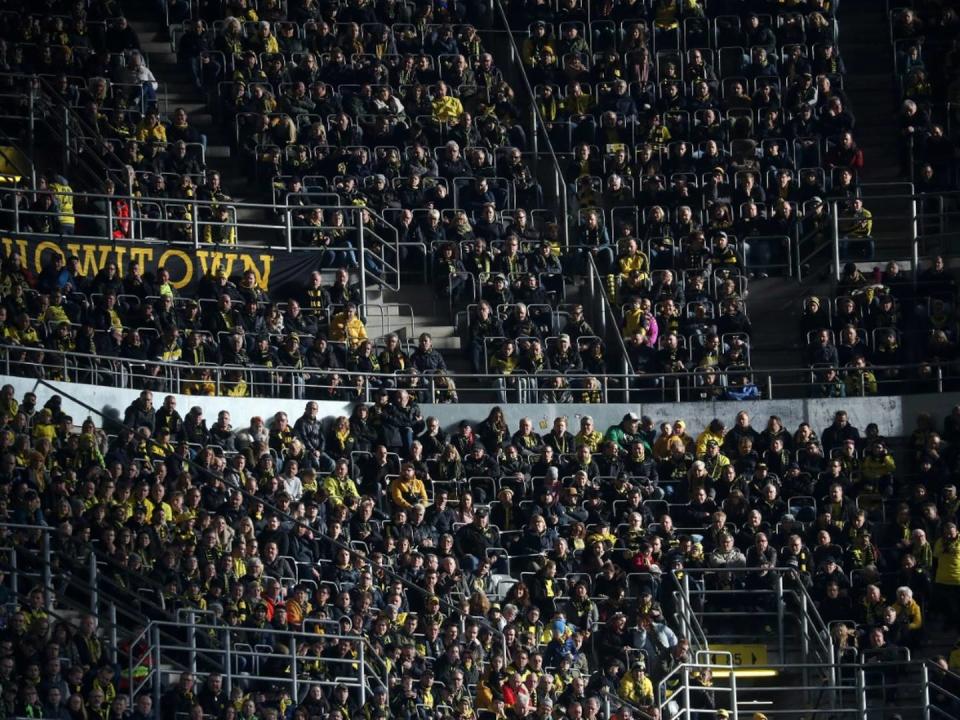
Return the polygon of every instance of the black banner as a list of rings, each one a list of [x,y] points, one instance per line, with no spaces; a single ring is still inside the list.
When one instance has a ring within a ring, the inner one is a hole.
[[[205,275],[215,275],[221,267],[228,277],[235,280],[248,270],[254,271],[258,286],[277,300],[284,300],[302,289],[313,270],[319,270],[321,254],[318,250],[295,250],[291,252],[248,249],[240,250],[222,246],[202,246],[197,250],[188,246],[141,243],[134,241],[95,241],[74,239],[66,235],[63,240],[1,237],[4,257],[15,251],[30,271],[37,275],[50,263],[55,253],[63,257],[76,256],[79,261],[79,275],[91,281],[101,269],[111,262],[115,263],[122,278],[131,260],[138,262],[144,275],[155,276],[161,267],[168,271],[171,283],[178,293],[187,297],[195,294],[199,283]]]

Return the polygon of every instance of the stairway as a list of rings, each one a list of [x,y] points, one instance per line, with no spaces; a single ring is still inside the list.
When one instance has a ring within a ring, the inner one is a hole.
[[[863,183],[888,183],[907,180],[900,173],[895,115],[900,108],[894,73],[895,67],[885,4],[876,0],[845,0],[840,7],[840,28],[839,47],[846,66],[845,91],[857,120],[854,135],[864,153],[865,165],[860,178]],[[894,188],[876,189],[867,188],[864,193],[865,206],[873,213],[875,219],[873,232],[876,242],[878,259],[910,257],[910,222],[911,204],[906,200],[880,199],[885,195],[906,193],[906,185]]]
[[[160,111],[169,117],[178,106],[187,110],[190,125],[207,136],[206,158],[207,170],[221,173],[222,185],[236,202],[269,202],[269,189],[261,183],[256,185],[246,177],[239,162],[233,159],[230,138],[214,120],[213,108],[208,104],[207,99],[196,92],[188,72],[178,64],[176,54],[172,49],[170,35],[162,17],[157,16],[154,6],[148,3],[129,3],[125,9],[130,25],[138,33],[142,49],[160,86],[158,93]],[[274,222],[268,211],[241,205],[237,207],[237,220],[241,222]]]
[[[874,215],[873,235],[876,241],[878,259],[903,259],[911,256],[911,202],[887,196],[907,193],[907,186],[869,187],[873,183],[895,183],[905,180],[900,176],[896,128],[893,117],[898,110],[898,99],[895,86],[893,56],[884,4],[875,0],[844,0],[839,11],[840,32],[838,42],[846,67],[844,90],[856,119],[855,139],[864,153],[865,165],[859,179],[869,186],[864,189],[864,204]],[[755,332],[752,353],[753,367],[784,368],[802,366],[802,345],[796,330],[802,298],[811,295],[833,297],[831,278],[821,275],[804,279],[801,285],[774,280],[753,280],[750,287],[753,300],[747,299]],[[757,379],[762,384],[766,377]]]

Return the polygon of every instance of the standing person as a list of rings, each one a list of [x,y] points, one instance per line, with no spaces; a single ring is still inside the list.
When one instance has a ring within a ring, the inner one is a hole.
[[[934,597],[939,610],[943,615],[946,626],[957,625],[958,612],[960,614],[960,537],[956,523],[950,522],[944,524],[942,535],[936,542],[934,546],[934,557],[936,564]]]
[[[56,199],[56,205],[59,211],[60,231],[62,235],[75,235],[76,219],[74,213],[74,205],[73,190],[66,178],[57,174],[51,174],[48,179],[48,187]]]

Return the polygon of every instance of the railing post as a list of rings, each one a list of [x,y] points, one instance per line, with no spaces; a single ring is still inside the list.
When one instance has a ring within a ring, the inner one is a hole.
[[[12,546],[9,553],[10,557],[9,562],[11,573],[11,588],[14,596],[19,595],[19,579],[17,557],[16,549]]]
[[[362,213],[358,208],[356,214],[358,247],[360,272],[360,289],[361,303],[367,303],[366,284],[365,241]]]
[[[196,674],[197,664],[196,622],[196,615],[191,609],[188,614],[187,639],[189,650],[189,668],[191,673]]]
[[[942,365],[937,364],[937,381],[938,393],[943,393],[943,370]]]
[[[839,281],[841,276],[840,254],[839,243],[839,226],[838,215],[839,203],[835,200],[832,204],[832,209],[831,226],[835,269],[834,267],[835,280]]]
[[[683,665],[683,707],[687,718],[691,717],[690,678],[690,671],[688,663]]]
[[[225,686],[225,691],[229,697],[232,691],[233,663],[233,656],[231,626],[224,626],[224,640],[223,644],[224,650]]]
[[[107,198],[107,236],[111,239],[113,239],[113,203],[111,198]]]
[[[915,178],[915,164],[914,160],[915,142],[915,135],[911,133],[908,137],[908,152],[909,176],[910,182],[913,183]]]
[[[536,106],[536,98],[531,98],[531,129],[532,149],[535,157],[539,157],[538,143],[538,132]]]
[[[773,399],[773,388],[772,375],[768,374],[767,377],[767,399]]]
[[[68,174],[68,170],[70,162],[70,134],[69,111],[69,107],[65,104],[63,108],[63,116],[64,136],[63,151],[62,155],[63,163],[63,170],[64,174]]]
[[[151,672],[155,673],[155,677],[152,688],[153,692],[153,707],[157,708],[161,708],[162,684],[161,654],[159,625],[153,624],[151,634],[150,632],[152,647],[151,649],[153,657]]]
[[[779,652],[779,662],[784,664],[786,660],[785,649],[785,613],[784,606],[783,577],[782,573],[776,572],[777,608],[777,612]]]
[[[868,720],[867,702],[866,693],[867,692],[865,674],[861,664],[856,670],[858,698],[858,709],[861,720]]]
[[[297,648],[297,638],[291,635],[290,640],[291,664],[291,682],[292,680],[291,696],[295,704],[300,702],[298,691],[299,685],[297,661],[298,663]]]
[[[98,575],[98,569],[95,555],[91,553],[88,565],[89,577],[89,583],[91,590],[90,608],[92,613],[98,615],[99,598]]]
[[[51,572],[51,546],[50,533],[45,531],[42,534],[42,549],[44,561],[44,566],[42,572],[44,591],[44,601],[46,609],[49,611],[53,609],[53,600],[50,589],[52,581]]]
[[[730,676],[730,708],[732,720],[739,720],[738,713],[737,688],[736,671],[731,667]]]
[[[287,252],[292,253],[293,244],[292,243],[293,224],[292,217],[292,211],[288,206],[285,211],[285,223]]]
[[[129,683],[128,684],[128,706],[133,707],[136,699],[135,695],[134,664],[134,656],[136,646],[136,642],[131,642],[128,649],[126,667],[127,667]],[[145,637],[145,634],[141,634],[140,637]]]
[[[915,196],[911,199],[912,219],[911,227],[912,237],[912,247],[913,273],[915,286],[918,279],[919,271],[919,248],[920,236],[918,224],[918,204]]]
[[[930,698],[930,688],[929,667],[925,661],[921,663],[922,685],[923,719],[924,720],[930,720],[930,709],[931,705]]]
[[[366,702],[366,679],[365,656],[365,642],[361,640],[359,643],[359,661],[360,689],[361,707],[365,706]]]
[[[199,251],[200,245],[200,241],[199,234],[200,230],[199,223],[199,206],[194,200],[193,207],[193,212],[191,218],[193,241],[194,239],[194,249]]]
[[[118,643],[117,612],[115,603],[110,602],[108,608],[108,615],[110,626],[109,634],[111,647],[110,652],[111,658],[111,662],[115,664],[119,661],[117,653]],[[132,685],[134,679],[132,673],[129,680]]]

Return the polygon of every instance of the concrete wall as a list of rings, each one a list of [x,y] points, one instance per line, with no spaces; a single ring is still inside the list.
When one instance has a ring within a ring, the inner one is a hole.
[[[747,402],[702,402],[588,405],[502,405],[511,428],[516,428],[520,417],[530,417],[540,432],[548,430],[556,416],[565,415],[571,428],[577,428],[581,417],[586,413],[594,417],[596,428],[603,430],[620,421],[626,412],[648,415],[657,422],[683,419],[692,433],[697,433],[715,417],[721,418],[730,428],[739,409],[746,409],[751,415],[755,427],[762,430],[769,415],[778,414],[789,429],[794,430],[801,421],[809,422],[818,433],[830,424],[835,410],[844,409],[849,413],[852,423],[861,429],[870,422],[877,422],[883,435],[902,436],[912,431],[917,414],[924,411],[932,413],[938,424],[954,405],[960,404],[960,392],[890,397],[801,400],[766,400]],[[211,424],[220,409],[230,409],[234,427],[245,427],[252,416],[258,415],[268,420],[277,411],[285,411],[293,421],[303,413],[304,401],[284,399],[256,398],[191,397],[177,395],[178,407],[183,415],[192,405],[200,405]],[[51,383],[63,397],[63,408],[77,422],[91,413],[68,395],[94,408],[106,417],[121,418],[125,409],[139,394],[135,391],[112,387],[100,387],[70,383]],[[448,405],[426,405],[422,407],[424,416],[437,416],[444,427],[452,428],[464,418],[477,423],[488,415],[491,405],[470,403]],[[26,392],[36,390],[41,406],[54,392],[30,379],[9,377],[2,380],[13,385],[18,399]],[[349,403],[321,402],[320,413],[324,416],[350,415]],[[159,406],[161,397],[155,397],[155,404]]]

